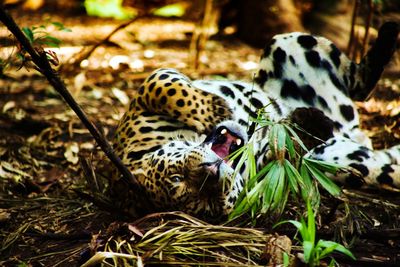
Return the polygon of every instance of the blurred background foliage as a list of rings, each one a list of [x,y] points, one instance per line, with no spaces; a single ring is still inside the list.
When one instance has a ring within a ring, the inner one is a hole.
[[[372,27],[370,34],[372,40],[376,33],[373,28],[378,26],[385,20],[400,20],[400,0],[302,0],[298,1],[292,0],[198,0],[191,1],[171,0],[76,0],[60,1],[38,0],[5,0],[4,3],[9,7],[21,5],[28,10],[47,9],[54,12],[62,11],[68,14],[86,13],[91,16],[96,16],[124,20],[133,18],[139,14],[149,14],[166,17],[178,17],[182,19],[200,22],[203,18],[206,2],[211,2],[212,8],[211,18],[207,23],[212,24],[218,34],[233,34],[243,41],[257,47],[262,47],[274,34],[292,31],[306,31],[316,34],[320,34],[335,41],[339,47],[343,49],[347,47],[351,27],[352,15],[356,14],[355,25],[359,25],[355,30],[355,35],[362,36],[365,32],[363,26],[367,24]]]

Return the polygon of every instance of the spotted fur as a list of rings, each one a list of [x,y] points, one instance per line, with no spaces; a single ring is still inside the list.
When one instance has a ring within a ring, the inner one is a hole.
[[[400,188],[400,146],[378,151],[372,149],[370,139],[359,129],[359,115],[351,97],[358,99],[365,98],[373,88],[393,53],[399,27],[394,23],[387,23],[382,26],[375,44],[360,64],[353,63],[331,42],[324,38],[301,33],[276,35],[263,51],[258,72],[253,83],[220,81],[193,81],[175,69],[158,69],[144,81],[119,124],[114,141],[116,151],[126,165],[136,177],[146,193],[147,200],[157,210],[180,210],[201,216],[219,217],[230,212],[245,182],[242,176],[212,150],[210,140],[217,137],[215,131],[227,132],[219,129],[228,129],[233,141],[238,136],[245,142],[249,136],[255,139],[255,152],[259,169],[269,161],[268,128],[255,129],[250,119],[256,117],[259,109],[263,108],[272,121],[290,118],[325,140],[322,144],[316,144],[306,156],[342,165],[353,171],[338,174],[331,177],[336,181],[356,187],[367,186]],[[123,185],[116,174],[112,180],[115,195],[122,195],[126,206],[138,206],[138,200],[133,197],[134,193],[122,194],[131,190]]]

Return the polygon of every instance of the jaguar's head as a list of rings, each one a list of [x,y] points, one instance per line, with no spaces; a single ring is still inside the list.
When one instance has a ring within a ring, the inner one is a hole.
[[[209,134],[203,142],[172,141],[164,145],[153,153],[143,164],[141,169],[136,171],[135,175],[144,187],[150,199],[152,199],[156,207],[161,210],[178,210],[203,217],[214,218],[228,214],[232,209],[239,194],[243,187],[244,181],[242,177],[235,169],[235,162],[229,160],[228,155],[242,147],[247,140],[246,136],[240,126],[235,123],[229,121],[220,124]]]

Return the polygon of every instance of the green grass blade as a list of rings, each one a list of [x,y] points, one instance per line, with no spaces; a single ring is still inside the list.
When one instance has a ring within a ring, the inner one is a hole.
[[[303,247],[304,259],[305,263],[310,263],[311,259],[315,257],[312,257],[312,256],[314,249],[314,245],[313,243],[309,241],[304,241],[303,239]]]
[[[252,145],[250,145],[248,146],[247,161],[247,166],[249,169],[249,173],[250,177],[252,177],[256,176],[257,169],[256,166],[256,161]]]
[[[294,138],[295,140],[300,146],[303,150],[308,152],[309,151],[305,145],[297,134],[293,129],[291,126],[287,125],[285,125],[285,127]]]
[[[236,206],[229,216],[230,219],[232,219],[243,214],[253,207],[254,206],[256,202],[260,200],[260,193],[264,187],[266,182],[260,181],[248,192],[247,192],[241,201]]]
[[[263,203],[262,207],[263,207],[261,212],[264,213],[268,211],[269,209],[273,207],[274,198],[275,192],[277,188],[280,177],[279,170],[279,165],[278,161],[274,161],[275,163],[271,168],[271,170],[269,171],[264,179],[266,182],[266,186],[264,190],[265,190],[263,196]]]
[[[355,256],[353,255],[351,251],[342,245],[332,241],[323,240],[319,240],[318,245],[318,246],[326,248],[323,250],[321,254],[321,258],[325,257],[332,253],[333,251],[337,251],[342,253],[348,256],[354,260],[356,260]]]
[[[307,231],[309,236],[309,240],[311,241],[314,246],[315,243],[315,239],[316,231],[315,218],[314,211],[313,213],[312,207],[309,200],[307,202]]]
[[[285,129],[283,125],[281,124],[274,124],[271,128],[269,134],[269,144],[271,151],[276,157],[279,160],[283,160],[284,158],[285,153],[286,149],[286,136],[287,134]]]
[[[249,184],[249,188],[253,187],[252,186],[252,182],[254,184],[255,182],[259,180],[259,178],[266,175],[271,169],[271,168],[275,163],[275,161],[271,161],[258,172],[257,173],[255,176],[251,177],[248,184]]]
[[[277,187],[275,191],[274,198],[274,204],[273,208],[279,213],[281,213],[282,212],[287,201],[288,194],[289,192],[287,184],[288,184],[287,180],[285,177],[285,170],[283,165],[279,161],[278,176],[278,182]]]
[[[335,174],[343,166],[341,166],[337,164],[323,161],[310,158],[304,158],[304,159],[309,165],[318,166],[318,167],[321,171],[330,173]]]
[[[301,186],[302,188],[304,184],[303,179],[299,173],[289,161],[285,159],[283,166],[284,166],[286,175],[288,177],[288,181],[290,188],[291,191],[296,195],[300,194],[299,193],[299,185],[301,189]]]
[[[29,28],[27,27],[23,27],[22,30],[24,33],[26,37],[27,37],[31,44],[34,42],[34,35],[33,31]]]
[[[283,252],[283,257],[282,255],[283,261],[283,266],[286,267],[290,266],[290,259],[289,255],[285,252]]]
[[[313,164],[308,164],[307,160],[302,163],[305,164],[307,168],[315,179],[317,179],[324,189],[328,191],[331,195],[336,196],[340,195],[341,191],[339,187],[330,179],[320,170],[316,168]]]
[[[291,136],[288,133],[286,136],[286,141],[285,139],[286,146],[289,156],[290,159],[293,160],[294,160],[296,155],[296,151],[295,148],[294,143]]]
[[[290,223],[294,225],[296,227],[298,231],[301,231],[303,228],[303,226],[301,222],[293,220],[284,220],[286,221],[282,221],[277,223],[272,227],[275,228],[281,225],[281,224]]]

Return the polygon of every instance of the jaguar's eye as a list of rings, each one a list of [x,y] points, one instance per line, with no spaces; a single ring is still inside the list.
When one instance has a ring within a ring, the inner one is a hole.
[[[172,175],[170,178],[171,182],[172,182],[176,183],[181,182],[182,178],[182,176],[178,175]]]

